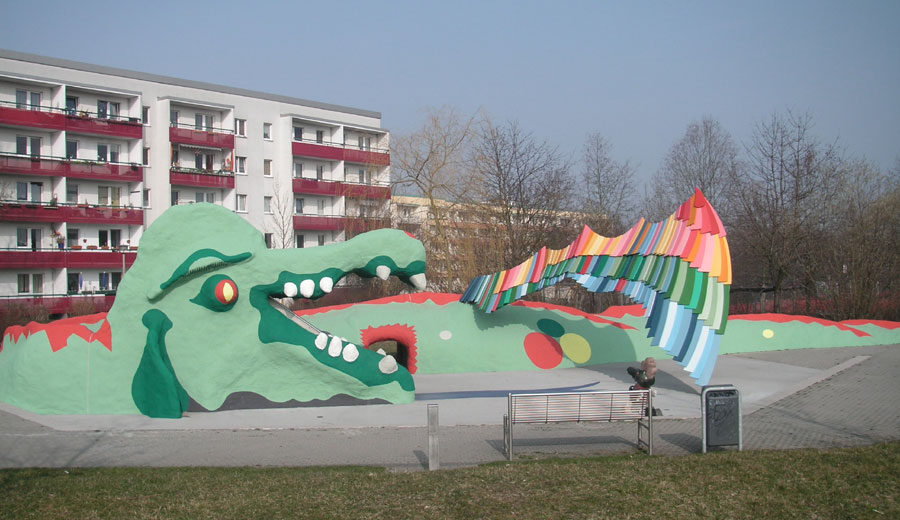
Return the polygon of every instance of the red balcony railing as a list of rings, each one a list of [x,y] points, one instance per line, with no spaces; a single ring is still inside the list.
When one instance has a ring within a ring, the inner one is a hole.
[[[234,149],[234,135],[222,129],[218,129],[200,130],[193,128],[178,126],[170,126],[169,132],[170,138],[170,142],[175,143],[224,149]]]
[[[295,156],[302,156],[329,160],[332,161],[339,161],[343,160],[343,148],[336,146],[332,146],[324,144],[317,144],[305,142],[292,142],[292,154]]]
[[[0,205],[0,221],[19,222],[42,222],[57,223],[61,222],[78,223],[103,223],[110,222],[114,224],[129,225],[143,225],[143,210],[135,208],[80,205],[57,205],[45,203],[37,203],[25,201],[5,202]]]
[[[54,130],[64,130],[72,132],[99,135],[119,137],[129,139],[141,139],[143,135],[143,127],[139,119],[127,117],[98,117],[95,113],[83,111],[78,112],[43,106],[37,107],[19,108],[9,104],[2,104],[0,108],[0,124],[13,126]]]
[[[391,189],[387,186],[356,184],[343,184],[342,196],[367,199],[391,199]]]
[[[0,173],[13,173],[29,175],[54,176],[127,182],[141,182],[143,178],[143,167],[137,164],[123,163],[97,162],[48,156],[26,156],[10,154],[0,154]]]
[[[345,161],[364,164],[371,164],[381,166],[386,166],[390,164],[390,154],[385,150],[361,150],[356,148],[348,147],[332,143],[317,143],[294,141],[292,144],[292,154],[295,156],[302,156],[323,159],[333,161]]]
[[[323,181],[312,179],[294,178],[292,181],[292,189],[293,193],[311,194],[317,195],[340,196],[343,191],[343,187],[342,183],[335,181]]]
[[[234,189],[234,176],[232,172],[222,171],[201,170],[193,169],[172,167],[170,171],[170,185],[177,185],[199,187],[217,188]]]
[[[322,216],[300,215],[293,216],[293,225],[294,229],[301,230],[330,231],[344,230],[344,218],[337,216]]]
[[[124,258],[126,268],[132,265],[136,257],[136,251],[127,251],[119,249],[76,250],[68,249],[45,249],[36,251],[26,250],[0,250],[0,269],[59,269],[63,268],[76,269],[121,269]]]
[[[344,148],[344,160],[348,162],[386,166],[390,164],[390,157],[389,153],[376,151],[355,149],[353,148]]]
[[[65,221],[71,223],[106,223],[122,225],[142,225],[144,221],[143,209],[126,207],[114,207],[98,206],[79,205],[63,207],[66,214]]]

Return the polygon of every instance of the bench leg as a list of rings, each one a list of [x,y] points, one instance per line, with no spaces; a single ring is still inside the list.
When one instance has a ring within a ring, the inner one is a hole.
[[[512,436],[511,425],[508,414],[504,414],[503,418],[504,448],[508,460],[512,461]]]

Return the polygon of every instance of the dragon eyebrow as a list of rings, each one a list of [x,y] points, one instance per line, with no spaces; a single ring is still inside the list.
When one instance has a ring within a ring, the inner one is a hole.
[[[234,255],[227,255],[214,249],[201,249],[193,253],[175,269],[170,277],[156,288],[152,288],[148,295],[148,299],[153,300],[162,295],[165,291],[176,283],[185,279],[223,267],[241,262],[252,257],[252,253],[248,252],[239,253]]]

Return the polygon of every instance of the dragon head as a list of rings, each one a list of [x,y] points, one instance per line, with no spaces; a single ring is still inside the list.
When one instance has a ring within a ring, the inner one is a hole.
[[[314,299],[330,292],[346,274],[386,279],[390,274],[421,290],[425,285],[425,254],[422,244],[403,231],[387,229],[368,232],[342,243],[306,249],[267,249],[263,235],[244,219],[219,205],[197,204],[170,208],[143,235],[138,257],[118,288],[116,301],[108,316],[113,336],[113,345],[142,353],[130,389],[139,411],[152,417],[180,417],[191,398],[206,409],[215,410],[234,392],[252,392],[275,402],[327,399],[342,394],[362,399],[383,399],[390,402],[412,401],[414,386],[410,373],[390,356],[368,350],[317,328],[281,304],[279,299],[300,297]]]

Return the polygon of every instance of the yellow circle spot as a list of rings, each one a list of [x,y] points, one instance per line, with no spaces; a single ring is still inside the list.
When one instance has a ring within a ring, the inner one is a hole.
[[[591,347],[585,338],[577,334],[571,333],[567,333],[560,338],[559,343],[565,355],[575,363],[585,363],[591,358]]]
[[[770,329],[767,329],[763,330],[762,335],[765,339],[771,339],[774,335],[774,331]]]
[[[226,283],[222,289],[223,296],[225,300],[225,304],[231,302],[234,297],[234,287],[230,283]]]

